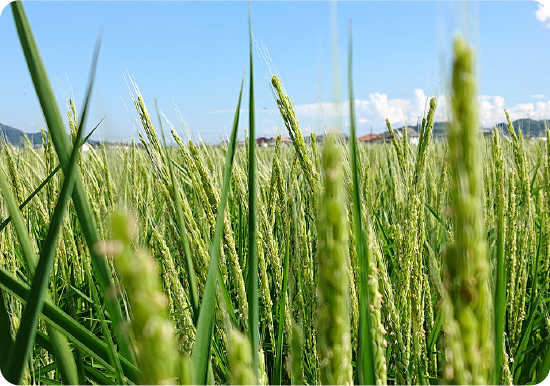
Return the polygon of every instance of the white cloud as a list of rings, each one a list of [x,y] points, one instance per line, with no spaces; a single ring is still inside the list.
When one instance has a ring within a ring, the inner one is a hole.
[[[370,130],[371,125],[374,132],[381,132],[386,130],[385,120],[388,119],[393,126],[398,127],[405,125],[416,125],[422,117],[427,106],[428,100],[423,90],[415,89],[413,98],[409,99],[396,98],[392,99],[385,94],[379,93],[372,93],[364,100],[356,99],[355,104],[356,118],[359,131]],[[336,118],[344,118],[342,124],[347,127],[349,118],[349,102],[347,101],[339,104],[331,103],[301,104],[294,107],[299,120],[307,119],[308,123],[310,117],[315,120],[313,127],[329,127],[335,125]],[[435,120],[448,120],[446,110],[447,104],[444,97],[440,96]]]
[[[8,1],[0,1],[0,13],[2,13],[2,8],[7,7],[10,2]]]
[[[544,99],[545,97],[545,95],[539,94],[534,94],[536,95],[531,95],[531,98],[536,99]]]
[[[504,102],[504,98],[497,96],[493,97],[489,96],[481,96],[477,98],[480,102],[480,115],[482,126],[488,128],[493,126],[498,123],[507,121],[504,111],[506,107],[512,121],[518,119],[531,117],[531,119],[540,120],[550,118],[550,100],[546,101],[547,102],[541,101],[534,103],[519,103],[512,107],[507,107]]]
[[[429,100],[422,89],[414,90],[412,99],[388,98],[387,94],[375,93],[369,94],[368,98],[355,100],[355,106],[358,134],[369,132],[371,127],[375,133],[386,131],[385,119],[388,118],[393,127],[409,126],[416,125],[423,116]],[[506,106],[504,97],[481,95],[477,97],[479,109],[479,120],[482,127],[489,128],[506,120],[504,108],[507,108],[512,120],[530,117],[534,119],[548,119],[550,115],[550,100],[533,103],[520,103],[514,106]],[[310,115],[313,122],[313,127],[317,129],[335,126],[336,117],[343,119],[342,123],[345,128],[349,119],[349,101],[338,104],[332,103],[303,104],[295,106],[297,117],[304,122],[310,122]],[[435,121],[450,121],[449,99],[441,94],[438,98]]]
[[[539,2],[538,8],[535,13],[536,16],[538,20],[542,23],[548,28],[550,28],[550,1],[546,0],[535,0]]]

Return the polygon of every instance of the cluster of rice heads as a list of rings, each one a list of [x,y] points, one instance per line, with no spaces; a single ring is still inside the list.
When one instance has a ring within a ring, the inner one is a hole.
[[[282,146],[280,136],[274,147],[256,148],[252,136],[245,147],[236,146],[242,86],[229,143],[218,146],[192,142],[158,111],[152,117],[136,85],[135,106],[141,133],[138,143],[79,152],[87,102],[80,117],[72,100],[67,111],[72,140],[67,136],[20,1],[11,3],[25,55],[49,127],[40,150],[28,143],[17,149],[3,142],[0,154],[0,186],[3,199],[0,233],[0,365],[3,375],[12,383],[73,384],[175,383],[184,384],[361,384],[525,384],[543,381],[550,368],[548,296],[550,285],[550,131],[547,142],[529,142],[509,124],[507,134],[496,131],[490,141],[477,134],[473,54],[463,41],[456,41],[452,83],[453,120],[447,144],[431,141],[437,100],[427,102],[418,146],[396,136],[388,120],[392,143],[368,146],[356,142],[354,106],[350,104],[351,132],[349,144],[330,134],[324,143],[305,143],[293,106],[279,77],[272,77],[272,91],[294,146]],[[168,126],[175,146],[167,146],[162,125]],[[350,40],[349,92],[353,101]],[[121,207],[133,214],[133,221],[119,212]],[[253,82],[248,107],[253,112]]]

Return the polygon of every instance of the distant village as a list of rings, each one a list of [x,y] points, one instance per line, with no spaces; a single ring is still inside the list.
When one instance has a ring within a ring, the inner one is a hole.
[[[381,134],[370,134],[361,136],[357,138],[358,143],[371,144],[376,144],[391,143],[391,135],[389,131],[387,131]],[[418,145],[420,135],[414,128],[401,128],[393,131],[397,140],[401,139],[405,129],[406,131],[407,139],[410,144]],[[274,146],[278,137],[273,137],[269,138],[265,137],[256,138],[256,142],[259,146],[266,147]],[[434,132],[432,137],[434,142],[441,142],[446,140],[447,136],[445,132]],[[349,136],[344,133],[338,133],[337,136],[341,142],[347,143]],[[492,129],[482,129],[481,132],[484,137],[490,137],[494,134]],[[291,145],[292,141],[290,138],[281,136],[281,145]],[[321,135],[317,135],[315,140],[317,144],[322,144],[326,138],[326,134]],[[305,136],[304,140],[306,144],[311,144],[311,136]],[[533,137],[530,139],[535,139],[546,140],[546,137],[543,136],[539,137]],[[245,141],[239,141],[239,145],[245,145]]]

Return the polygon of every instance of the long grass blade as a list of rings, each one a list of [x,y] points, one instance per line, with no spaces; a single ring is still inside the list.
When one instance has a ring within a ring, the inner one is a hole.
[[[47,323],[51,324],[70,340],[76,346],[98,361],[105,362],[108,366],[109,357],[107,344],[102,341],[63,311],[53,304],[51,300],[46,299],[43,306],[42,313]],[[0,267],[0,287],[9,292],[21,301],[25,302],[30,292],[30,286],[12,275],[2,267]],[[134,382],[139,381],[139,371],[134,365],[119,354],[119,359],[125,374]]]
[[[362,222],[360,194],[360,183],[359,172],[357,164],[357,145],[355,125],[355,114],[353,90],[352,71],[352,44],[351,25],[350,27],[348,67],[348,79],[350,107],[350,159],[353,188],[352,192],[354,224],[357,237],[357,242],[356,246],[359,259],[360,283],[360,305],[358,347],[358,362],[357,367],[359,383],[364,384],[371,385],[375,384],[375,366],[373,354],[370,317],[368,311],[367,305],[370,304],[368,288],[368,272],[369,262],[367,259],[373,257],[367,250],[365,243],[367,239]]]
[[[223,220],[228,193],[231,174],[236,145],[236,141],[243,85],[244,85],[244,75],[243,78],[229,144],[226,156],[221,195],[217,215],[215,232],[210,249],[210,262],[208,270],[207,278],[200,308],[196,330],[196,340],[193,350],[193,366],[195,370],[195,382],[199,385],[206,385],[210,357],[213,330],[214,326],[214,313],[216,298],[216,291],[217,281],[219,273],[218,260],[220,252],[220,245],[223,229]]]
[[[259,359],[259,299],[258,276],[257,239],[257,214],[256,181],[256,151],[255,128],[254,93],[253,70],[252,30],[251,25],[250,4],[249,6],[249,41],[250,57],[249,122],[249,128],[248,177],[249,205],[248,228],[248,255],[247,262],[248,266],[247,283],[247,294],[249,305],[249,338],[252,349],[252,362],[255,378],[258,379]]]
[[[39,318],[46,293],[51,270],[53,265],[59,232],[63,224],[63,217],[73,189],[75,174],[78,166],[79,146],[74,146],[71,156],[67,173],[55,208],[52,217],[45,240],[42,244],[42,248],[35,275],[34,275],[27,303],[16,338],[14,346],[7,363],[6,380],[19,385],[23,376],[25,366],[29,357]],[[82,124],[78,128],[76,144],[80,141],[83,128]]]
[[[65,173],[68,169],[70,155],[72,147],[65,130],[62,118],[37,45],[28,19],[21,1],[15,1],[11,3],[12,11],[18,34],[37,96],[39,100],[49,132],[61,165]],[[105,260],[95,252],[94,247],[99,240],[99,235],[93,214],[83,182],[81,174],[78,171],[72,195],[73,201],[80,223],[84,237],[91,253],[93,269],[103,293],[113,293],[113,285],[109,266]],[[115,328],[115,333],[120,351],[127,360],[133,361],[127,337],[124,333],[122,313],[117,299],[112,296],[106,296],[106,303],[107,309]],[[89,85],[93,84],[94,68],[92,70]],[[96,45],[95,57],[100,47]],[[84,119],[80,119],[81,124],[84,124]]]

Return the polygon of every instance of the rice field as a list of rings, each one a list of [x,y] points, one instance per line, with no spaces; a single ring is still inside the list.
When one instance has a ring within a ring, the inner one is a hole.
[[[323,143],[306,143],[282,80],[274,75],[271,86],[292,146],[282,144],[280,135],[274,147],[258,148],[255,139],[252,41],[250,37],[249,90],[235,90],[235,118],[230,138],[220,146],[193,142],[158,112],[157,106],[146,106],[136,86],[134,96],[135,113],[141,122],[139,143],[79,151],[92,128],[84,125],[99,47],[94,55],[87,98],[80,112],[73,101],[65,113],[58,108],[21,2],[12,2],[11,6],[31,76],[47,123],[42,148],[2,146],[0,157],[1,224],[0,229],[0,366],[5,379],[14,384],[483,384],[539,384],[550,371],[550,316],[548,312],[550,278],[550,130],[545,141],[527,141],[509,124],[509,135],[495,130],[492,138],[482,138],[478,126],[473,52],[460,37],[455,41],[452,74],[452,120],[447,142],[436,143],[431,140],[437,99],[427,101],[418,146],[392,132],[392,143],[370,146],[356,142],[354,106],[350,104],[351,132],[347,143],[331,132]],[[247,121],[248,134],[245,146],[237,146],[238,121]],[[352,42],[349,38],[349,100],[353,100]],[[248,101],[248,116],[240,116],[243,93]]]

